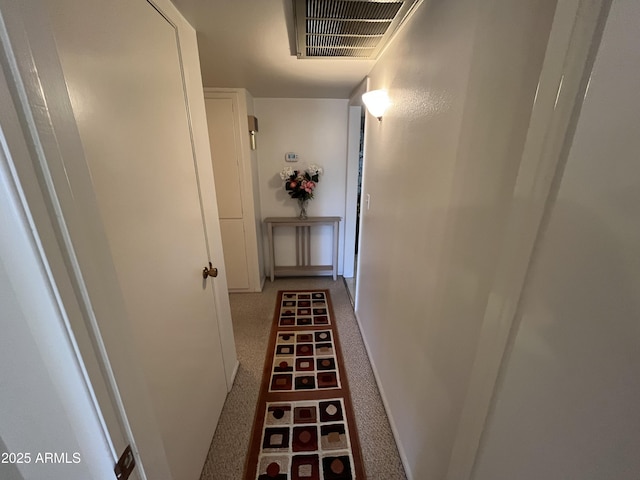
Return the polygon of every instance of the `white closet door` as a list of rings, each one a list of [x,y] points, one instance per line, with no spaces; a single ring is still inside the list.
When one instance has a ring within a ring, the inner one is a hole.
[[[57,0],[52,7],[55,34],[74,112],[92,176],[100,210],[139,354],[174,480],[198,480],[226,395],[227,389],[212,286],[213,279],[203,280],[201,273],[208,260],[199,194],[176,28],[146,0],[112,0],[106,3],[96,0]]]
[[[240,152],[235,129],[235,120],[232,99],[228,98],[213,99],[209,98],[205,100],[213,166],[216,185],[216,193],[220,218],[235,218],[239,219],[243,218],[243,210],[242,206],[239,158]]]

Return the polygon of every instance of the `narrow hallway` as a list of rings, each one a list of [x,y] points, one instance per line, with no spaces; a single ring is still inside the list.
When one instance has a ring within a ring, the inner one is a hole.
[[[200,480],[236,480],[242,477],[262,376],[267,346],[278,290],[295,289],[329,289],[332,299],[345,362],[346,371],[351,388],[352,398],[367,477],[372,480],[402,480],[406,478],[391,430],[344,283],[340,277],[336,282],[328,278],[307,278],[277,279],[273,282],[267,281],[262,293],[230,294],[234,331],[240,365],[233,388],[228,396]]]

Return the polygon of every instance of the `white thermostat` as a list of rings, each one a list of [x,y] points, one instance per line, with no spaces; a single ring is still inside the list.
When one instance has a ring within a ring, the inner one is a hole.
[[[288,162],[296,162],[299,160],[299,156],[297,153],[291,152],[287,152],[285,155],[285,161]]]

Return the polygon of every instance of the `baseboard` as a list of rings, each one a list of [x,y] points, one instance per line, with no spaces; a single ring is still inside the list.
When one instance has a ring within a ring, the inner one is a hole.
[[[260,293],[263,291],[265,283],[267,277],[263,276],[260,281],[258,287],[236,288],[229,288],[228,291],[230,293]]]
[[[354,313],[360,333],[362,339],[371,365],[374,376],[390,425],[400,457],[406,474],[407,480],[414,480],[413,474],[409,468],[409,463],[406,454],[400,441],[399,434],[395,422],[391,413],[385,392],[382,386],[378,372],[375,363],[372,358],[371,351],[366,338],[363,332],[361,321],[354,309]]]
[[[344,276],[342,277],[344,286],[350,301],[351,305],[354,310],[354,315],[355,313],[355,299],[347,285],[347,280]],[[362,338],[362,332],[359,326],[360,332]]]
[[[237,359],[236,362],[236,363],[233,371],[231,376],[230,383],[228,386],[228,392],[230,392],[233,386],[239,369],[240,363]]]
[[[238,289],[240,288],[229,288],[228,291],[229,294],[242,293],[252,293],[252,291],[250,289],[246,288]]]

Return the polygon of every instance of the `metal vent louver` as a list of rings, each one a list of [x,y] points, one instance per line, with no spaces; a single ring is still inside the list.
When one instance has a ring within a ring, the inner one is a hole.
[[[294,13],[296,26],[297,54],[298,58],[316,58],[337,57],[361,59],[372,59],[376,57],[417,0],[294,0]]]

